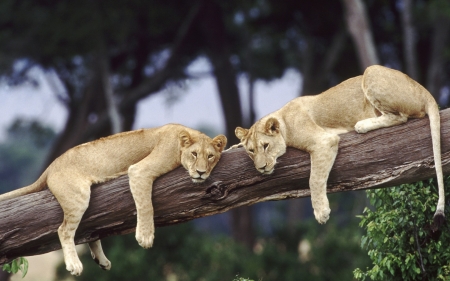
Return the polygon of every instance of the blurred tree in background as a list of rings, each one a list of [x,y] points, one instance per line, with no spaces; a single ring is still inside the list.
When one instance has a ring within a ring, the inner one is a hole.
[[[192,79],[185,69],[196,59],[204,56],[210,61],[224,115],[226,132],[230,145],[238,143],[233,133],[236,126],[248,127],[255,121],[254,96],[254,83],[259,80],[269,81],[281,77],[286,70],[293,68],[301,73],[303,80],[301,95],[316,94],[350,77],[360,75],[367,64],[378,63],[404,71],[428,88],[443,108],[450,105],[450,3],[446,0],[401,0],[391,1],[357,0],[325,1],[269,0],[228,1],[208,0],[127,0],[115,1],[1,0],[0,8],[0,76],[13,86],[30,80],[28,70],[36,66],[54,75],[64,86],[62,90],[55,86],[55,93],[67,108],[68,118],[64,129],[53,143],[41,169],[66,150],[78,144],[103,136],[131,128],[135,118],[137,103],[142,99],[158,92],[170,83]],[[24,185],[25,175],[37,178],[27,167],[43,149],[32,149],[37,144],[24,144],[16,151],[7,140],[0,148],[2,178],[20,172],[16,177],[19,181],[3,182],[7,189]],[[255,223],[264,211],[265,204],[232,210],[232,236],[247,245],[247,251],[253,249],[260,236],[259,229],[267,227]],[[299,220],[306,220],[311,214],[310,200],[289,200],[283,211],[293,232]],[[333,217],[350,216],[366,202],[358,192],[339,197],[333,204]],[[247,78],[250,92],[250,108],[242,108],[236,79],[244,74]],[[349,221],[343,220],[339,225],[347,229]]]
[[[4,193],[14,189],[34,182],[41,172],[41,167],[50,148],[55,138],[55,132],[51,129],[35,121],[29,121],[18,119],[9,126],[5,140],[0,143],[0,193]]]

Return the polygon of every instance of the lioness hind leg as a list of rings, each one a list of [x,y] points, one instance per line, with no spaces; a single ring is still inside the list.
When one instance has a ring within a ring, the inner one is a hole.
[[[401,115],[397,115],[389,113],[382,113],[382,115],[378,117],[371,118],[363,120],[357,122],[355,126],[355,131],[359,133],[364,133],[381,128],[394,126],[397,125],[407,122],[407,117]]]
[[[90,241],[89,246],[91,253],[91,255],[94,260],[102,269],[106,270],[110,270],[111,266],[111,262],[108,260],[103,251],[100,240],[95,240],[97,241],[91,242]]]
[[[64,256],[64,260],[66,265],[66,269],[73,275],[80,275],[83,269],[82,264],[77,254],[74,239],[75,233],[81,220],[81,219],[89,204],[90,196],[90,184],[87,180],[83,183],[69,183],[59,180],[53,176],[48,179],[49,188],[60,204],[63,210],[64,216],[63,222],[58,229],[58,234],[61,244]],[[62,175],[60,178],[64,178]]]

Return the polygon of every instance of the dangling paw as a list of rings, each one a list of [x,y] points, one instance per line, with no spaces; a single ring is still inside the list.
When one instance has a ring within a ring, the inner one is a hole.
[[[324,224],[328,221],[330,214],[331,211],[330,208],[323,208],[325,209],[318,210],[314,209],[314,214],[316,219],[320,224]]]
[[[66,268],[72,275],[79,276],[83,270],[83,266],[81,262],[78,257],[74,257],[66,259],[65,264],[66,262]]]
[[[153,231],[148,234],[147,235],[148,231],[146,232],[143,231],[138,227],[136,231],[136,239],[139,245],[144,248],[146,249],[152,247],[154,238],[154,233]]]
[[[96,256],[91,250],[91,255],[95,262],[98,264],[101,269],[106,270],[110,270],[112,265],[111,263],[105,256],[101,257],[96,257]]]

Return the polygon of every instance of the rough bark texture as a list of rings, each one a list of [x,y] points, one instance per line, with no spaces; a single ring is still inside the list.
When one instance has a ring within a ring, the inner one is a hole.
[[[221,160],[207,182],[200,184],[192,184],[188,175],[181,167],[157,179],[154,184],[153,197],[156,227],[183,222],[200,217],[221,213],[233,208],[269,200],[279,200],[309,196],[308,182],[310,163],[308,153],[289,148],[286,154],[280,158],[274,174],[265,177],[255,170],[251,161],[242,148],[225,152]],[[342,135],[339,147],[339,153],[329,178],[328,192],[338,192],[391,186],[433,177],[435,173],[433,161],[428,118],[411,120],[403,125],[375,131],[362,135],[352,132]],[[1,202],[0,207],[0,265],[17,257],[39,254],[59,249],[60,245],[57,235],[57,229],[62,220],[62,212],[60,206],[48,190]],[[76,243],[84,243],[108,236],[134,232],[136,221],[136,211],[129,189],[127,175],[117,179],[93,187],[90,205],[77,231]],[[450,174],[450,108],[441,112],[441,123],[442,155],[444,174]],[[155,237],[158,239],[158,229]]]

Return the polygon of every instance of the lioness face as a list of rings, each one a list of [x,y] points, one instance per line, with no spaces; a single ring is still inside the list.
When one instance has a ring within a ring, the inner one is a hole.
[[[279,130],[279,122],[274,118],[269,118],[263,127],[257,125],[261,124],[255,124],[248,130],[240,127],[236,128],[235,133],[240,140],[250,158],[253,160],[256,169],[263,174],[267,175],[272,173],[278,158],[286,152],[286,144]]]
[[[226,145],[227,141],[226,136],[220,135],[212,139],[206,136],[204,136],[197,138],[193,138],[185,131],[180,134],[180,139],[182,152],[181,157],[181,164],[188,172],[191,178],[194,183],[202,183],[208,178],[211,172],[220,159],[221,153]]]

